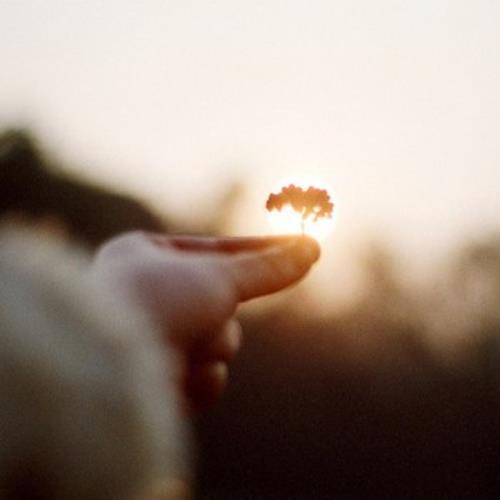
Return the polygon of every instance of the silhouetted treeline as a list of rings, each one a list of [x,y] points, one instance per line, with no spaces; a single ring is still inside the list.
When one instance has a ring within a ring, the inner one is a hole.
[[[243,350],[233,366],[228,393],[215,409],[196,421],[199,446],[197,498],[204,499],[366,499],[500,498],[500,237],[495,236],[454,251],[447,269],[423,290],[409,290],[402,286],[389,254],[374,248],[362,264],[367,274],[364,295],[346,312],[315,317],[294,298],[267,314],[245,315],[241,318],[245,335]],[[54,217],[62,221],[70,236],[92,247],[115,234],[132,229],[163,230],[164,221],[135,200],[68,178],[52,169],[48,160],[39,153],[29,133],[12,131],[0,136],[0,215],[20,214],[36,221]],[[214,210],[214,222],[203,223],[217,232],[229,210]],[[225,201],[231,206],[234,196]]]
[[[465,249],[450,267],[450,276],[437,276],[435,280],[447,282],[449,287],[439,292],[431,285],[423,301],[405,295],[386,260],[378,253],[370,261],[365,295],[345,313],[314,319],[292,303],[261,317],[242,317],[246,344],[233,367],[229,390],[221,404],[197,422],[200,446],[198,499],[369,499],[500,498],[500,243],[494,238]],[[433,335],[445,335],[438,348],[430,341]]]
[[[9,130],[0,135],[0,218],[7,215],[25,217],[32,222],[49,220],[62,224],[71,237],[93,248],[117,233],[137,229],[157,231],[166,230],[165,222],[144,205],[131,197],[115,193],[100,187],[86,183],[52,168],[49,160],[40,153],[35,141],[28,132],[19,130]]]

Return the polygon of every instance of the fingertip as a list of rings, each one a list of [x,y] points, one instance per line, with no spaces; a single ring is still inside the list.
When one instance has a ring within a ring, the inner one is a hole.
[[[273,293],[292,285],[302,279],[309,270],[314,262],[318,261],[320,254],[320,247],[316,240],[308,236],[288,236],[278,243],[260,251],[242,253],[226,263],[237,291],[238,301],[245,301],[256,297]]]
[[[313,263],[319,260],[321,253],[320,245],[315,239],[309,236],[305,235],[298,238],[296,242],[296,249],[299,255],[305,260]]]
[[[234,320],[230,320],[218,334],[207,342],[201,343],[194,348],[190,354],[191,358],[198,363],[216,362],[218,361],[226,363],[232,361],[239,351],[242,341],[242,330],[238,321]]]

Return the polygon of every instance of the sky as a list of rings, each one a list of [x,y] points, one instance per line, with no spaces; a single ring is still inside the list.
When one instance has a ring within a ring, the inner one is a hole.
[[[107,0],[0,0],[0,126],[33,124],[46,146],[80,175],[131,192],[159,207],[184,215],[206,208],[229,182],[241,180],[249,186],[246,199],[235,219],[234,233],[258,234],[268,231],[263,205],[269,191],[282,181],[301,175],[321,179],[332,189],[338,209],[332,245],[349,253],[347,241],[385,239],[413,259],[429,257],[462,240],[500,227],[500,0],[421,0],[413,2],[390,0],[251,0],[173,0]]]

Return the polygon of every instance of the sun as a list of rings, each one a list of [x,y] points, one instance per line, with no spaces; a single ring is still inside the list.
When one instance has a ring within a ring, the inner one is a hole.
[[[271,229],[274,234],[300,234],[302,231],[302,216],[289,205],[285,205],[281,210],[273,210],[268,212],[268,218]],[[333,218],[320,218],[315,222],[311,217],[306,220],[304,224],[304,233],[314,238],[318,241],[324,241],[332,231],[334,224]],[[321,189],[326,189],[330,196],[332,192],[326,184],[319,179],[307,178],[290,178],[280,182],[273,192],[279,192],[283,186],[287,186],[292,184],[305,190],[311,186]]]

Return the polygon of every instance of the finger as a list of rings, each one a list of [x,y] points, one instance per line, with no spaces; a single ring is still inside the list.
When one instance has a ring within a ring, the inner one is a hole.
[[[278,291],[293,284],[299,280],[307,273],[314,262],[318,260],[320,253],[319,245],[314,239],[307,237],[301,237],[283,245],[277,245],[258,251],[246,252],[232,256],[222,261],[233,279],[239,302]]]
[[[228,378],[228,369],[226,364],[221,362],[214,363],[206,363],[191,365],[189,375],[186,382],[185,392],[191,411],[200,411],[207,408],[216,402],[222,395],[226,387]]]
[[[152,240],[159,246],[173,247],[180,250],[187,251],[231,253],[264,249],[270,246],[286,244],[298,240],[302,236],[292,235],[271,236],[257,237],[224,237],[220,238],[214,237],[180,236],[156,235],[151,235]]]
[[[242,337],[242,332],[241,327],[238,321],[233,319],[227,322],[223,329],[213,338],[206,342],[200,342],[191,349],[190,356],[191,360],[197,362],[221,361],[226,362],[230,362],[236,355],[241,345]]]

